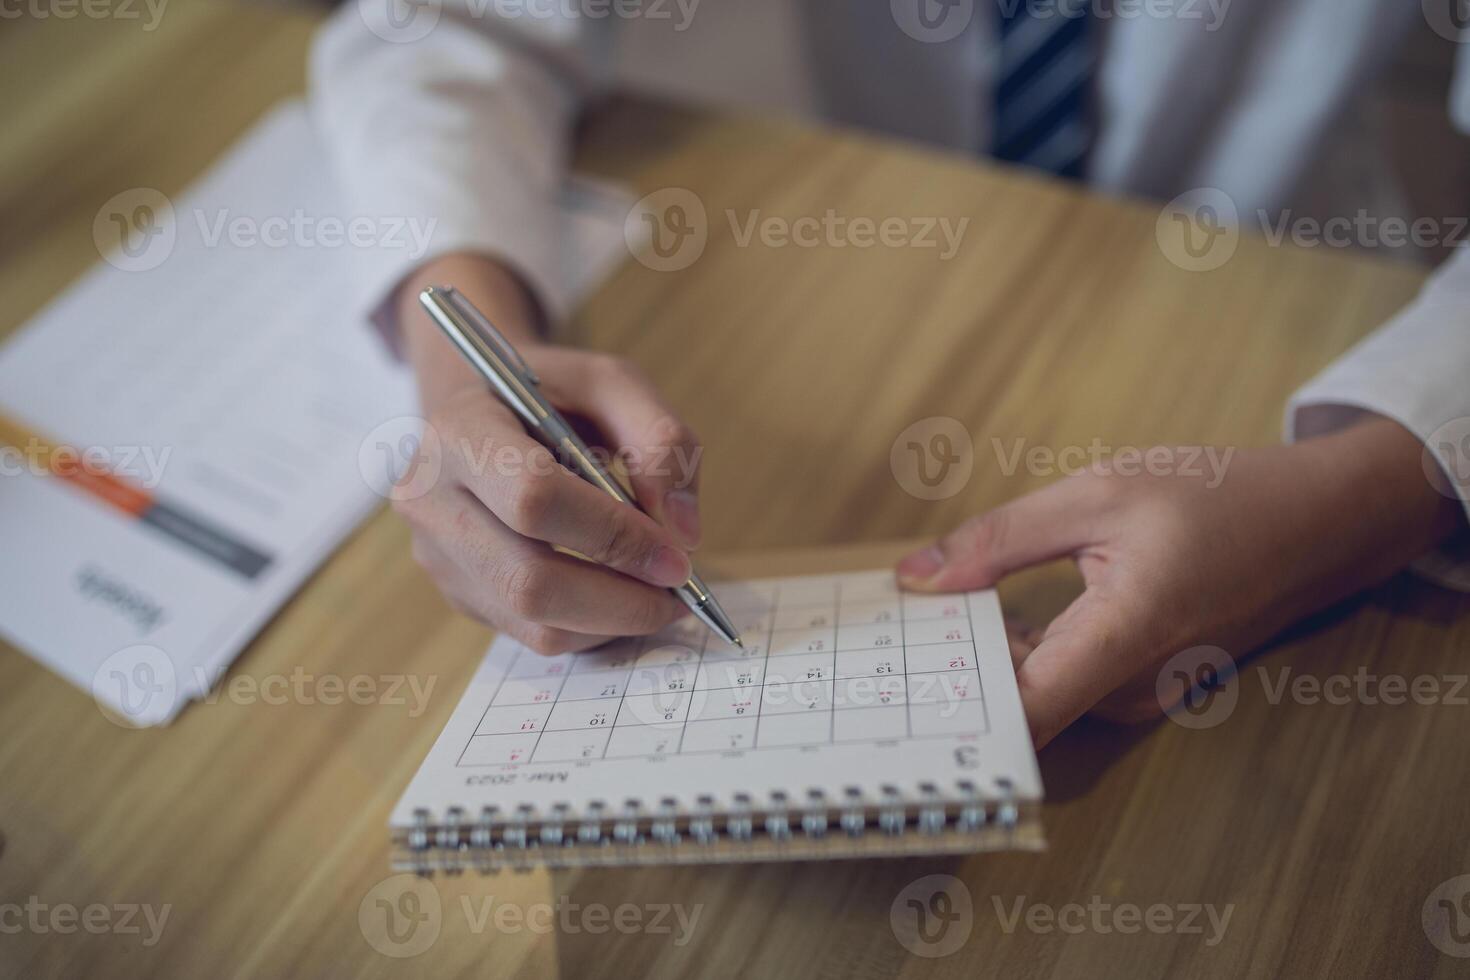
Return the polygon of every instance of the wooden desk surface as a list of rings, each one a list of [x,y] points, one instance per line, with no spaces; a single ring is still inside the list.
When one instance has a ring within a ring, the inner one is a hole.
[[[166,731],[123,732],[76,691],[14,650],[0,650],[0,976],[848,976],[965,977],[1464,976],[1468,966],[1430,945],[1420,915],[1439,883],[1470,871],[1466,705],[1271,704],[1266,686],[1248,669],[1229,721],[1208,730],[1080,724],[1043,753],[1049,853],[948,860],[511,875],[440,880],[442,932],[426,953],[405,961],[376,952],[359,928],[358,906],[387,874],[386,815],[450,711],[488,639],[485,631],[450,614],[409,559],[405,530],[386,512],[360,530],[236,663],[232,677],[410,674],[437,684],[420,718],[397,706],[197,705]],[[649,370],[705,438],[709,552],[877,541],[938,533],[966,515],[1045,483],[1046,475],[1004,474],[993,446],[1185,443],[1257,444],[1275,439],[1286,393],[1413,295],[1421,274],[1404,267],[1246,242],[1223,270],[1192,275],[1169,264],[1154,241],[1154,210],[863,139],[762,122],[622,106],[603,114],[588,136],[580,165],[645,189],[682,185],[700,194],[712,218],[709,248],[691,269],[666,275],[629,262],[571,325],[576,342],[629,353]],[[1,36],[0,331],[15,327],[97,258],[88,232],[97,206],[117,191],[142,184],[175,194],[275,99],[300,90],[311,18],[260,5],[171,4],[155,33],[121,21],[8,20]],[[1466,672],[1467,602],[1404,578],[1315,623],[1254,662],[1274,672],[1452,677]],[[736,247],[725,209],[774,215],[946,216],[972,219],[960,253],[946,263],[927,250]],[[476,926],[489,895],[497,902],[703,906],[691,942],[676,946],[668,935],[561,934]],[[905,425],[933,415],[960,418],[975,438],[976,470],[963,494],[935,503],[905,494],[889,470],[889,446]],[[969,941],[943,959],[910,954],[890,926],[890,906],[904,887],[925,874],[955,875],[973,900]],[[169,905],[163,936],[7,929],[6,903]],[[1178,929],[1120,934],[1114,914],[1070,911],[1098,907],[1231,910],[1224,938]],[[1008,609],[1039,622],[1077,587],[1066,569],[1049,569],[1006,583]],[[751,569],[875,561],[877,556],[807,554],[740,565]],[[1037,905],[1062,917],[1049,931],[1009,917]]]

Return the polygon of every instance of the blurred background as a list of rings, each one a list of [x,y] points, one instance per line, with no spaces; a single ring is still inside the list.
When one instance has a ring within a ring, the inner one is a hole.
[[[82,4],[8,0],[0,4],[0,85],[7,94],[0,109],[0,292],[12,327],[98,257],[88,232],[98,206],[122,186],[149,185],[171,193],[181,188],[251,122],[246,102],[210,100],[209,93],[222,77],[260,92],[259,106],[304,89],[311,32],[332,5],[241,0],[145,0],[107,6],[108,16],[88,16]],[[658,44],[653,32],[623,31],[622,61],[629,84],[658,94],[698,101],[739,92],[746,107],[806,118],[818,112],[799,66],[802,28],[788,0],[703,0],[687,29],[694,35],[750,36],[749,45]],[[1381,116],[1415,217],[1470,214],[1470,140],[1452,130],[1445,107],[1456,46],[1418,18],[1412,38],[1377,83],[1363,110]],[[64,143],[73,149],[65,175],[53,174],[41,149]],[[77,118],[91,119],[95,138],[79,143]],[[187,131],[161,120],[191,117]],[[710,48],[742,56],[711,59]],[[1443,246],[1427,260],[1443,259]]]

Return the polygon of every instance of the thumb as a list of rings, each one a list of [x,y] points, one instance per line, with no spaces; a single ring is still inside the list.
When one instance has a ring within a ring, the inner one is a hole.
[[[897,577],[902,588],[920,591],[945,592],[987,588],[1012,571],[1072,553],[1087,545],[1091,519],[1079,493],[1080,482],[1066,479],[966,521],[934,544],[906,556],[897,564]]]

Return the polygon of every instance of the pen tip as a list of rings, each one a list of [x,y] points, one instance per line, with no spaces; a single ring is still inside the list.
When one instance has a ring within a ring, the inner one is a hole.
[[[743,639],[739,636],[735,636],[734,641],[735,645],[739,647],[744,648]]]

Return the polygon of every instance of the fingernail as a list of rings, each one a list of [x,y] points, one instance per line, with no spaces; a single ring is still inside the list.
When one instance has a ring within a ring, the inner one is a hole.
[[[672,588],[682,585],[688,581],[692,573],[692,566],[687,555],[678,549],[665,545],[656,548],[651,554],[645,568],[648,579],[654,584]]]
[[[944,557],[938,546],[931,546],[904,557],[897,565],[897,574],[901,584],[911,586],[920,586],[932,578],[944,567]]]
[[[697,497],[690,491],[683,489],[675,489],[667,492],[664,498],[664,513],[670,525],[686,546],[692,549],[698,545],[701,537],[701,523],[699,514]]]

